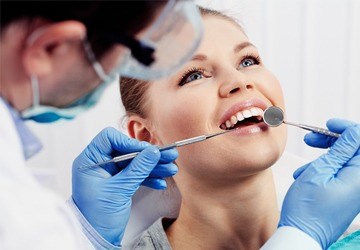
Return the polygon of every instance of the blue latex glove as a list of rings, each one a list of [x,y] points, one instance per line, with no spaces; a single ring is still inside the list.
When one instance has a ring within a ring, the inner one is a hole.
[[[75,203],[88,221],[93,226],[97,232],[109,242],[115,245],[120,245],[130,214],[132,201],[131,198],[141,185],[157,189],[166,189],[166,181],[162,178],[171,176],[177,173],[178,169],[173,162],[178,156],[177,150],[173,149],[160,152],[157,148],[146,142],[140,142],[134,139],[129,138],[113,128],[106,128],[98,134],[81,154],[77,157],[73,163],[72,178],[72,196]],[[79,167],[86,166],[111,159],[115,156],[133,152],[142,151],[137,157],[127,163],[127,167],[120,172],[115,164],[109,164],[101,169],[100,167],[79,169]]]
[[[341,137],[336,140],[323,135],[312,133],[306,135],[304,140],[310,146],[323,148],[330,147],[329,151],[315,160],[298,169],[294,174],[295,181],[290,188],[284,200],[279,226],[289,226],[297,228],[314,238],[325,249],[340,237],[360,211],[360,125],[352,122],[338,119],[332,119],[328,121],[327,126],[330,130],[337,133],[341,133]]]

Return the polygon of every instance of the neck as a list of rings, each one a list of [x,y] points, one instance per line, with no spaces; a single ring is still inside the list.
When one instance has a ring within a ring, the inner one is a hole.
[[[32,105],[32,94],[30,81],[24,70],[22,60],[22,48],[25,38],[25,34],[21,26],[12,25],[2,31],[0,42],[0,95],[3,98],[17,110],[21,111]]]
[[[192,194],[188,196],[182,196],[182,202],[179,217],[167,231],[168,238],[171,244],[174,249],[259,249],[276,230],[279,217],[279,211],[277,206],[275,189],[271,170],[269,169],[255,175],[249,177],[233,185],[224,188],[218,187],[210,192],[201,192],[202,188],[190,188]]]

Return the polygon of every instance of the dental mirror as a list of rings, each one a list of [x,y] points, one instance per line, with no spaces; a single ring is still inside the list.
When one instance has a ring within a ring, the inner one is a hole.
[[[270,106],[272,107],[267,108],[264,113],[263,119],[266,124],[271,127],[276,127],[282,124],[284,120],[284,115],[283,111],[279,108],[274,106]]]
[[[263,120],[269,127],[276,127],[282,124],[283,123],[301,128],[310,131],[332,137],[339,138],[340,134],[332,132],[326,129],[307,125],[302,124],[298,124],[285,121],[284,120],[284,114],[281,108],[274,106],[270,106],[272,107],[269,107],[264,111]]]

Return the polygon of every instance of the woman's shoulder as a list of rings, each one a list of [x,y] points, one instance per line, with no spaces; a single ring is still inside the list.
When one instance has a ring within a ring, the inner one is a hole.
[[[156,221],[138,237],[128,246],[124,246],[123,249],[130,249],[139,250],[144,249],[148,250],[152,249],[161,250],[171,250],[171,247],[169,242],[165,231],[175,220],[176,219],[164,218],[160,218]]]

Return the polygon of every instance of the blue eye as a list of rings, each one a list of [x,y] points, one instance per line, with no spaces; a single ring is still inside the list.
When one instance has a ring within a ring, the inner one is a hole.
[[[246,59],[241,62],[241,66],[243,67],[247,67],[251,66],[255,64],[255,61],[253,59],[249,58]]]
[[[203,76],[201,72],[197,72],[193,73],[186,78],[185,81],[187,83],[193,81],[198,80],[203,78]]]
[[[246,55],[248,56],[245,56],[243,60],[241,62],[239,66],[241,68],[245,68],[250,67],[254,65],[259,65],[261,61],[260,57],[258,56]]]
[[[188,83],[198,80],[202,79],[207,76],[204,75],[204,70],[199,68],[193,68],[185,72],[185,73],[181,78],[179,81],[178,85],[181,86],[182,86]]]

